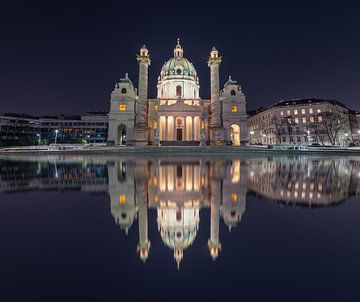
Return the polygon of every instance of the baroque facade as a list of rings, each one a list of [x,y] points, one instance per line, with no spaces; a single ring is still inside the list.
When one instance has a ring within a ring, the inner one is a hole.
[[[158,78],[157,91],[157,99],[148,99],[148,69],[151,62],[149,52],[145,45],[141,48],[137,58],[139,66],[139,84],[137,90],[127,74],[116,84],[111,96],[110,105],[108,143],[112,145],[186,145],[227,144],[238,146],[248,142],[246,104],[245,96],[237,82],[229,78],[220,92],[219,67],[222,59],[215,47],[211,50],[208,62],[211,83],[210,87],[211,95],[211,101],[200,98],[200,90],[199,77],[193,64],[184,57],[184,51],[178,39],[172,56],[162,67]]]

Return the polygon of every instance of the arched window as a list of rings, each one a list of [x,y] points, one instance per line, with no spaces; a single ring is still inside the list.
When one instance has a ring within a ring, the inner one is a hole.
[[[182,95],[182,87],[180,86],[176,86],[176,95],[177,97],[181,97]]]
[[[236,94],[235,90],[231,90],[231,95],[236,95]]]
[[[122,94],[126,94],[127,92],[126,88],[122,88],[121,92]]]

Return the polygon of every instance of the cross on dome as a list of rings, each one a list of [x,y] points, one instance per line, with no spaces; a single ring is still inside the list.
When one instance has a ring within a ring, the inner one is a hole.
[[[177,38],[177,42],[176,46],[174,50],[174,57],[183,57],[183,49],[181,45],[180,44],[180,40],[181,39]]]

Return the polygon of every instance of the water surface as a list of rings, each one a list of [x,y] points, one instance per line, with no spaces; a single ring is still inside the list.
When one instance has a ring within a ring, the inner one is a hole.
[[[312,156],[270,157],[256,156],[168,157],[45,156],[41,157],[9,157],[0,159],[0,237],[2,244],[0,251],[0,301],[227,301],[231,299],[249,301],[359,301],[360,297],[360,197],[360,158],[352,157],[341,158]]]

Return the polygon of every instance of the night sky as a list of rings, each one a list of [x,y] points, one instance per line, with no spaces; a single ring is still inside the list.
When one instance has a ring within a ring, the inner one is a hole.
[[[220,68],[222,87],[229,74],[240,83],[247,97],[248,110],[271,104],[281,99],[312,97],[336,99],[355,109],[360,110],[360,1],[208,1],[204,3],[194,1],[144,1],[112,1],[11,1],[0,1],[0,113],[7,112],[26,113],[36,115],[60,113],[75,114],[91,111],[108,111],[110,94],[116,81],[127,72],[136,85],[138,68],[136,57],[139,48],[145,43],[149,49],[152,61],[149,71],[149,98],[155,98],[157,80],[162,64],[172,56],[177,37],[179,36],[186,56],[195,66],[199,74],[202,98],[209,98],[210,92],[207,59],[210,49],[215,45],[224,58]]]

